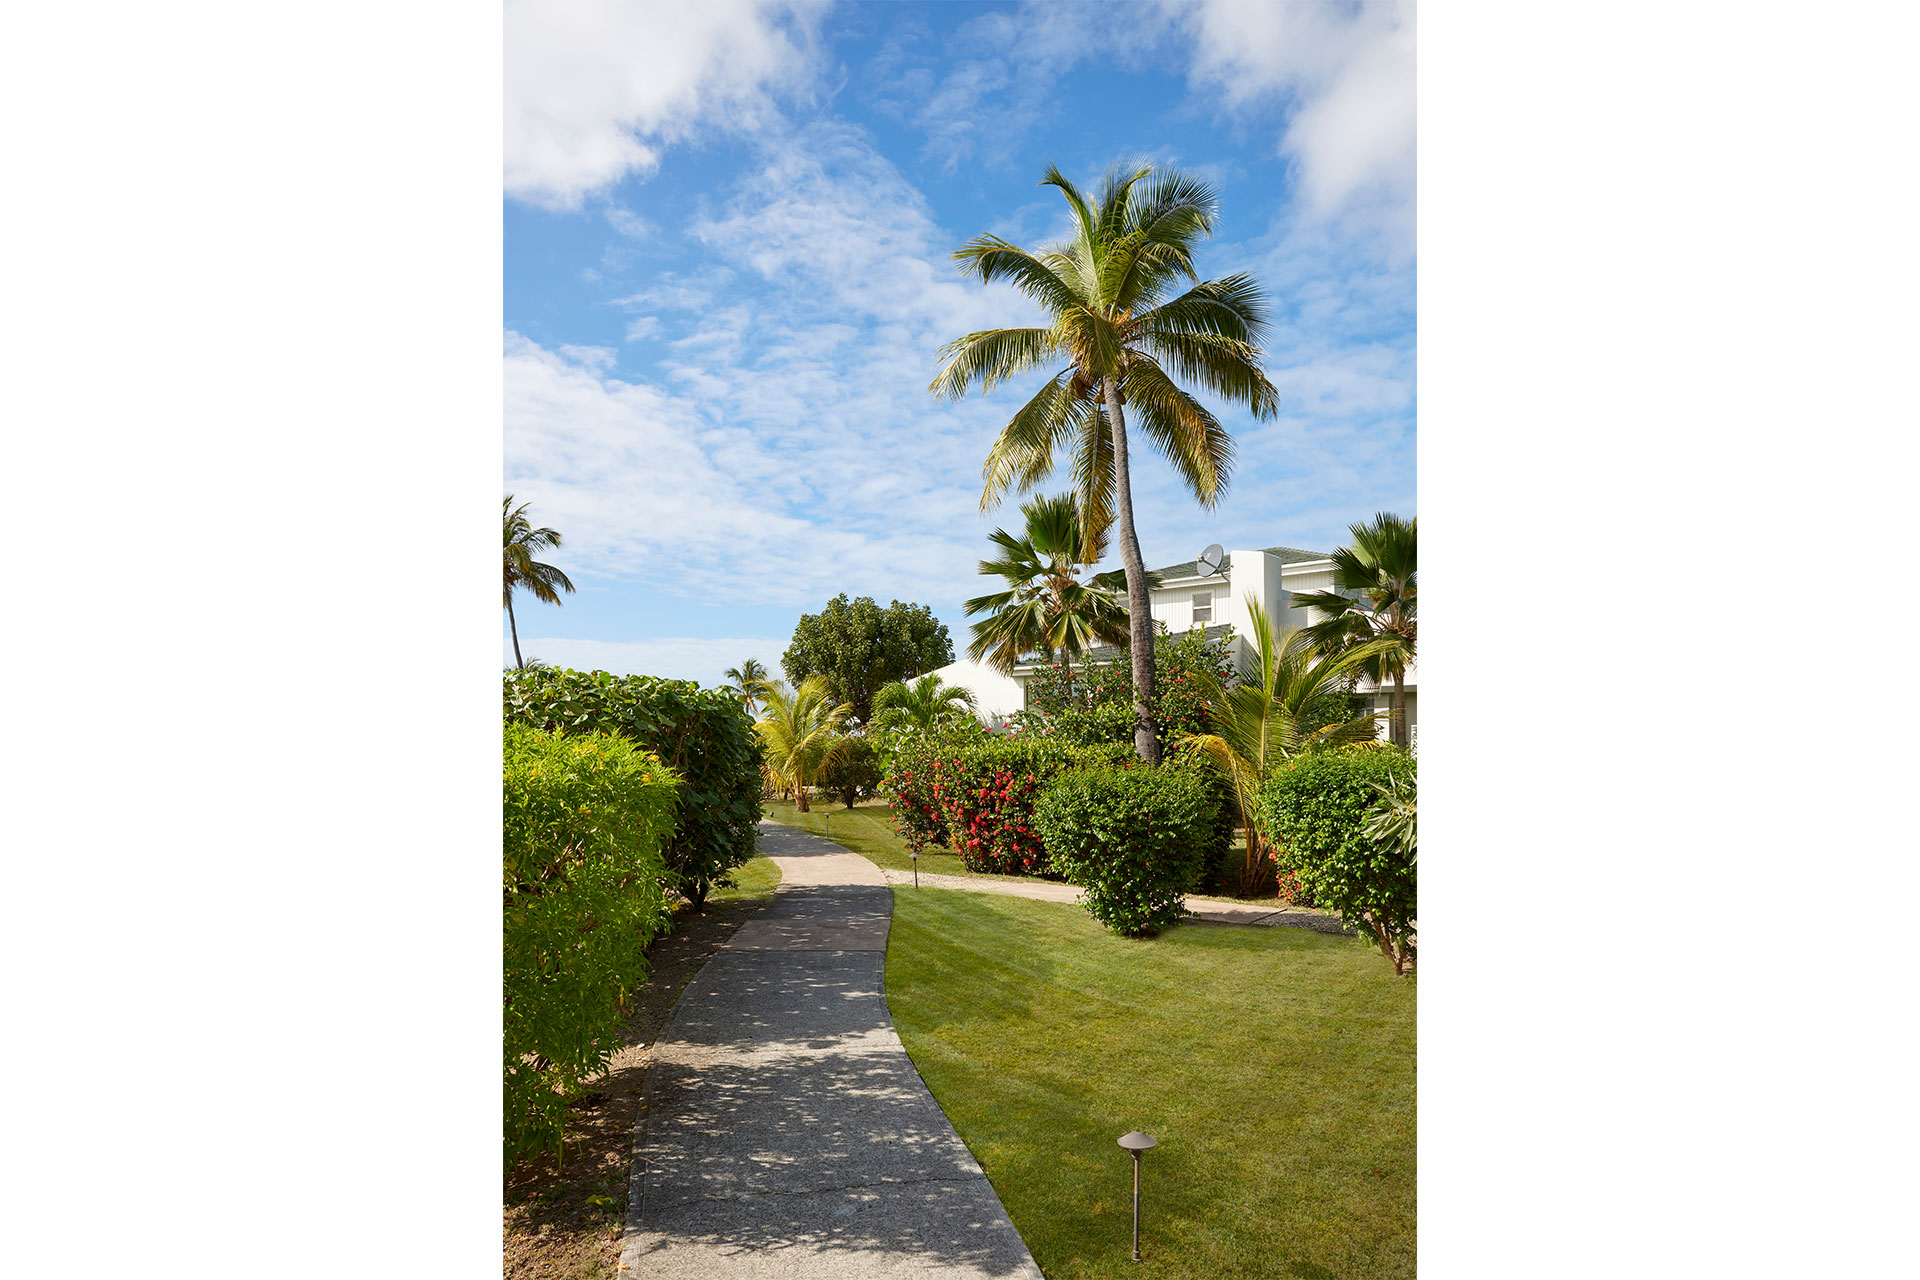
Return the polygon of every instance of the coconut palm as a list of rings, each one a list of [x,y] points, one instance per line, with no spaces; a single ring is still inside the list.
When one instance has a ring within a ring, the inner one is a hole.
[[[1289,758],[1320,747],[1371,740],[1375,733],[1376,714],[1326,721],[1329,700],[1344,694],[1353,671],[1385,648],[1385,642],[1369,642],[1330,656],[1316,653],[1311,639],[1302,629],[1279,633],[1256,596],[1247,596],[1251,652],[1240,664],[1237,681],[1229,688],[1216,678],[1203,678],[1203,697],[1211,713],[1212,733],[1182,735],[1174,748],[1201,752],[1213,760],[1230,780],[1247,839],[1242,886],[1258,883],[1271,845],[1259,796],[1275,768]]]
[[[849,740],[840,729],[852,709],[851,703],[833,704],[825,677],[817,674],[802,680],[797,688],[791,688],[783,681],[768,681],[757,686],[766,710],[755,726],[767,748],[767,770],[784,786],[792,789],[798,811],[809,812],[806,790],[810,779],[846,753]]]
[[[737,695],[749,716],[755,715],[761,686],[768,678],[768,671],[757,659],[749,658],[740,666],[727,669],[725,676],[731,683],[727,688]]]
[[[503,498],[504,553],[504,584],[503,601],[508,613],[517,666],[523,668],[527,665],[521,656],[512,602],[515,589],[523,589],[540,601],[560,605],[558,591],[574,592],[574,586],[560,568],[534,560],[535,553],[561,547],[562,536],[551,528],[534,528],[525,514],[528,503],[513,507],[513,494]]]
[[[1317,609],[1328,616],[1305,630],[1321,652],[1331,654],[1376,641],[1389,641],[1360,670],[1380,687],[1391,680],[1390,733],[1395,744],[1408,746],[1405,706],[1405,670],[1417,660],[1417,519],[1404,520],[1390,513],[1378,513],[1371,523],[1350,525],[1351,545],[1334,552],[1334,590],[1296,594],[1293,604]],[[1357,592],[1357,599],[1342,593]]]
[[[1069,663],[1099,642],[1124,646],[1129,638],[1127,609],[1119,594],[1124,588],[1123,570],[1097,575],[1083,585],[1076,576],[1079,566],[1093,564],[1105,554],[1106,535],[1090,540],[1073,495],[1040,496],[1021,505],[1026,527],[1019,537],[997,528],[990,538],[1002,551],[998,558],[979,562],[979,573],[1003,577],[1009,588],[965,601],[967,615],[988,615],[973,624],[968,656],[1009,673],[1023,655],[1036,652],[1051,660],[1057,652]]]
[[[1153,631],[1147,580],[1132,513],[1126,410],[1149,442],[1164,455],[1202,506],[1212,508],[1226,489],[1233,455],[1231,437],[1209,410],[1174,380],[1179,378],[1269,418],[1279,397],[1259,367],[1266,306],[1259,284],[1246,272],[1200,283],[1193,262],[1193,246],[1213,229],[1217,199],[1209,184],[1171,170],[1112,171],[1092,201],[1051,165],[1042,183],[1061,190],[1077,228],[1068,244],[1034,254],[990,234],[975,238],[953,254],[963,271],[985,282],[1007,279],[1045,309],[1047,326],[971,332],[941,349],[944,365],[929,390],[955,398],[977,383],[983,392],[1026,370],[1061,359],[1065,362],[1001,431],[984,463],[983,511],[995,505],[1011,485],[1027,492],[1052,473],[1056,452],[1070,453],[1076,491],[1089,540],[1116,527],[1127,592],[1135,702],[1135,745],[1141,758],[1157,763],[1158,749],[1148,713],[1153,700]]]
[[[885,730],[925,730],[973,713],[977,699],[972,691],[963,687],[944,685],[937,674],[928,674],[910,682],[895,682],[882,687],[874,696],[873,728]]]

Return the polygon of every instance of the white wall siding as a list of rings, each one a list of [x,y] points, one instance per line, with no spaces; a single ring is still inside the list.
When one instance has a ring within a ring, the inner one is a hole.
[[[992,668],[968,659],[963,659],[933,672],[944,684],[964,687],[972,691],[976,698],[976,714],[987,721],[1023,710],[1025,703],[1025,682],[1003,674]]]

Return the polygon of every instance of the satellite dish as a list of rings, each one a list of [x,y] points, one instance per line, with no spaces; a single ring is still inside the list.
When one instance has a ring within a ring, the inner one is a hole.
[[[1224,559],[1225,554],[1220,544],[1215,543],[1207,546],[1197,559],[1196,564],[1200,576],[1209,576],[1218,570]]]

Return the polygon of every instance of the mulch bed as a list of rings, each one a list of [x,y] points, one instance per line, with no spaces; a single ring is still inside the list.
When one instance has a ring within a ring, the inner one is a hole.
[[[681,989],[743,922],[762,909],[771,898],[709,901],[704,914],[696,915],[683,905],[670,935],[657,940],[649,950],[650,967],[646,988],[637,995],[621,1044],[606,1073],[572,1103],[561,1163],[543,1156],[511,1172],[504,1184],[503,1276],[508,1280],[610,1280],[616,1273],[625,1216],[635,1128],[655,1036],[670,1016]]]

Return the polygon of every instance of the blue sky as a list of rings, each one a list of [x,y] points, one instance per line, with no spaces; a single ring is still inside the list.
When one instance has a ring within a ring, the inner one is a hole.
[[[1137,449],[1133,483],[1140,540],[1149,565],[1186,560],[1205,545],[1334,547],[1349,524],[1383,510],[1415,514],[1412,10],[1405,3],[843,4],[730,2],[694,5],[508,4],[504,239],[505,487],[567,540],[553,557],[580,588],[558,608],[517,601],[523,651],[558,664],[683,677],[710,683],[749,655],[776,669],[796,619],[840,592],[927,603],[965,646],[963,600],[983,589],[975,568],[994,526],[1019,527],[1014,503],[980,513],[980,466],[992,437],[1043,374],[950,404],[927,395],[938,346],[969,329],[1033,323],[1036,310],[1011,290],[963,282],[948,256],[963,240],[987,230],[1032,246],[1064,236],[1064,205],[1037,181],[1050,161],[1089,187],[1116,162],[1172,163],[1217,184],[1222,221],[1198,259],[1203,277],[1251,269],[1269,288],[1274,322],[1266,362],[1282,411],[1265,424],[1216,403],[1240,451],[1228,495],[1213,512],[1200,510],[1157,456]]]

